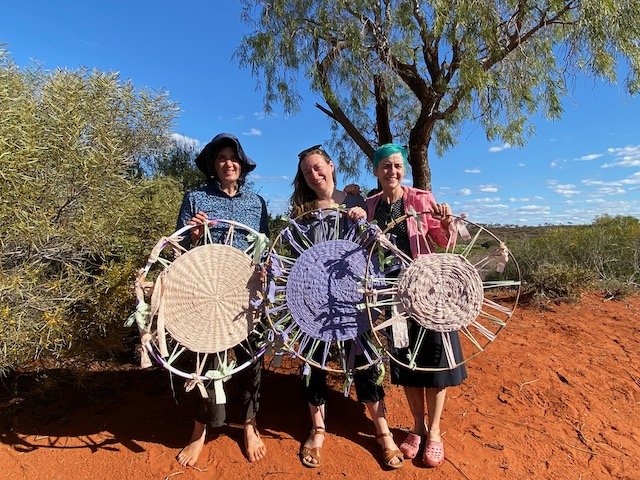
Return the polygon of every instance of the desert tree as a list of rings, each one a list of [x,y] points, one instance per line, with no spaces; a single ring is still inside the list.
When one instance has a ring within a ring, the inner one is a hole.
[[[638,92],[638,68],[640,64],[640,0],[503,0],[499,1],[455,0],[271,0],[259,1],[243,0],[243,17],[251,29],[235,53],[240,65],[250,68],[260,83],[267,112],[279,101],[286,112],[297,112],[308,85],[298,81],[305,76],[311,91],[324,100],[315,105],[331,119],[333,145],[338,151],[343,171],[354,173],[362,157],[371,159],[376,145],[393,140],[408,144],[415,187],[430,188],[429,150],[432,140],[438,154],[455,144],[462,122],[469,120],[481,123],[488,139],[522,145],[533,131],[532,115],[538,112],[555,119],[562,114],[562,99],[572,75],[578,72],[616,82],[622,71],[629,93]]]

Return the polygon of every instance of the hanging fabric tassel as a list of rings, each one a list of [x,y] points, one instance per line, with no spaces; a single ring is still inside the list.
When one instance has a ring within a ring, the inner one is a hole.
[[[261,259],[262,255],[268,246],[269,240],[267,236],[262,233],[257,234],[259,235],[251,234],[247,235],[247,240],[253,244],[252,260],[255,265],[259,264]]]
[[[385,373],[385,367],[384,363],[381,362],[376,365],[376,367],[378,371],[378,375],[375,382],[378,386],[382,385],[384,379]]]
[[[347,397],[349,396],[350,390],[354,380],[353,375],[351,371],[347,372],[349,373],[346,373],[345,381],[343,386],[344,396]]]
[[[303,368],[303,373],[302,373],[305,384],[305,386],[309,386],[311,371],[310,365],[306,362],[305,361]]]

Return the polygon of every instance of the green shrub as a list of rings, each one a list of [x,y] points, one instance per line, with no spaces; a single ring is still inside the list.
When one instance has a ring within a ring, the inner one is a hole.
[[[598,288],[603,291],[604,298],[614,300],[620,300],[628,297],[638,292],[638,286],[631,282],[622,280],[615,278],[611,278],[609,279],[599,281]]]
[[[179,183],[170,179],[147,180],[140,174],[169,144],[169,127],[177,109],[165,96],[136,91],[130,83],[120,81],[117,75],[93,71],[64,71],[20,70],[0,51],[0,173],[0,224],[4,225],[0,243],[0,373],[35,359],[81,353],[98,356],[114,347],[131,302],[129,287],[133,274],[159,236],[173,229],[181,191]]]
[[[539,281],[541,265],[561,265],[576,272],[588,271],[591,277],[601,283],[590,283],[591,286],[606,286],[607,281],[631,289],[638,283],[640,272],[640,222],[636,217],[624,216],[611,217],[606,215],[596,219],[592,225],[555,227],[549,229],[537,236],[508,243],[510,249],[520,266],[523,280],[543,296],[546,295],[543,290],[544,284]]]
[[[536,296],[539,301],[570,302],[579,300],[581,291],[593,283],[593,273],[583,267],[560,264],[546,264],[540,265],[532,275],[532,284],[536,291]]]

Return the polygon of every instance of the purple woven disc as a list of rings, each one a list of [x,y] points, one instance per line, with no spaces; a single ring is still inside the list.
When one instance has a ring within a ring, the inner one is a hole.
[[[353,339],[370,328],[366,310],[361,311],[356,306],[363,302],[362,281],[365,275],[367,263],[367,253],[363,247],[356,243],[346,240],[331,240],[315,245],[302,253],[293,266],[288,277],[286,289],[287,306],[295,323],[311,338],[327,342]]]

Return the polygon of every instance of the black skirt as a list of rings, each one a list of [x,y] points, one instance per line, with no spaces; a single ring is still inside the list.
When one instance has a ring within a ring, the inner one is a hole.
[[[460,385],[467,377],[466,367],[462,365],[449,370],[439,371],[426,371],[412,370],[392,361],[391,366],[391,380],[393,384],[411,387],[442,388]],[[418,367],[442,367],[446,368],[448,364],[442,341],[442,334],[427,329],[415,362]],[[463,357],[461,345],[459,339],[458,332],[450,332],[450,337],[456,363],[460,362]],[[419,325],[409,319],[409,335],[410,345],[414,346],[419,330]],[[393,356],[408,364],[408,348],[394,350]]]

